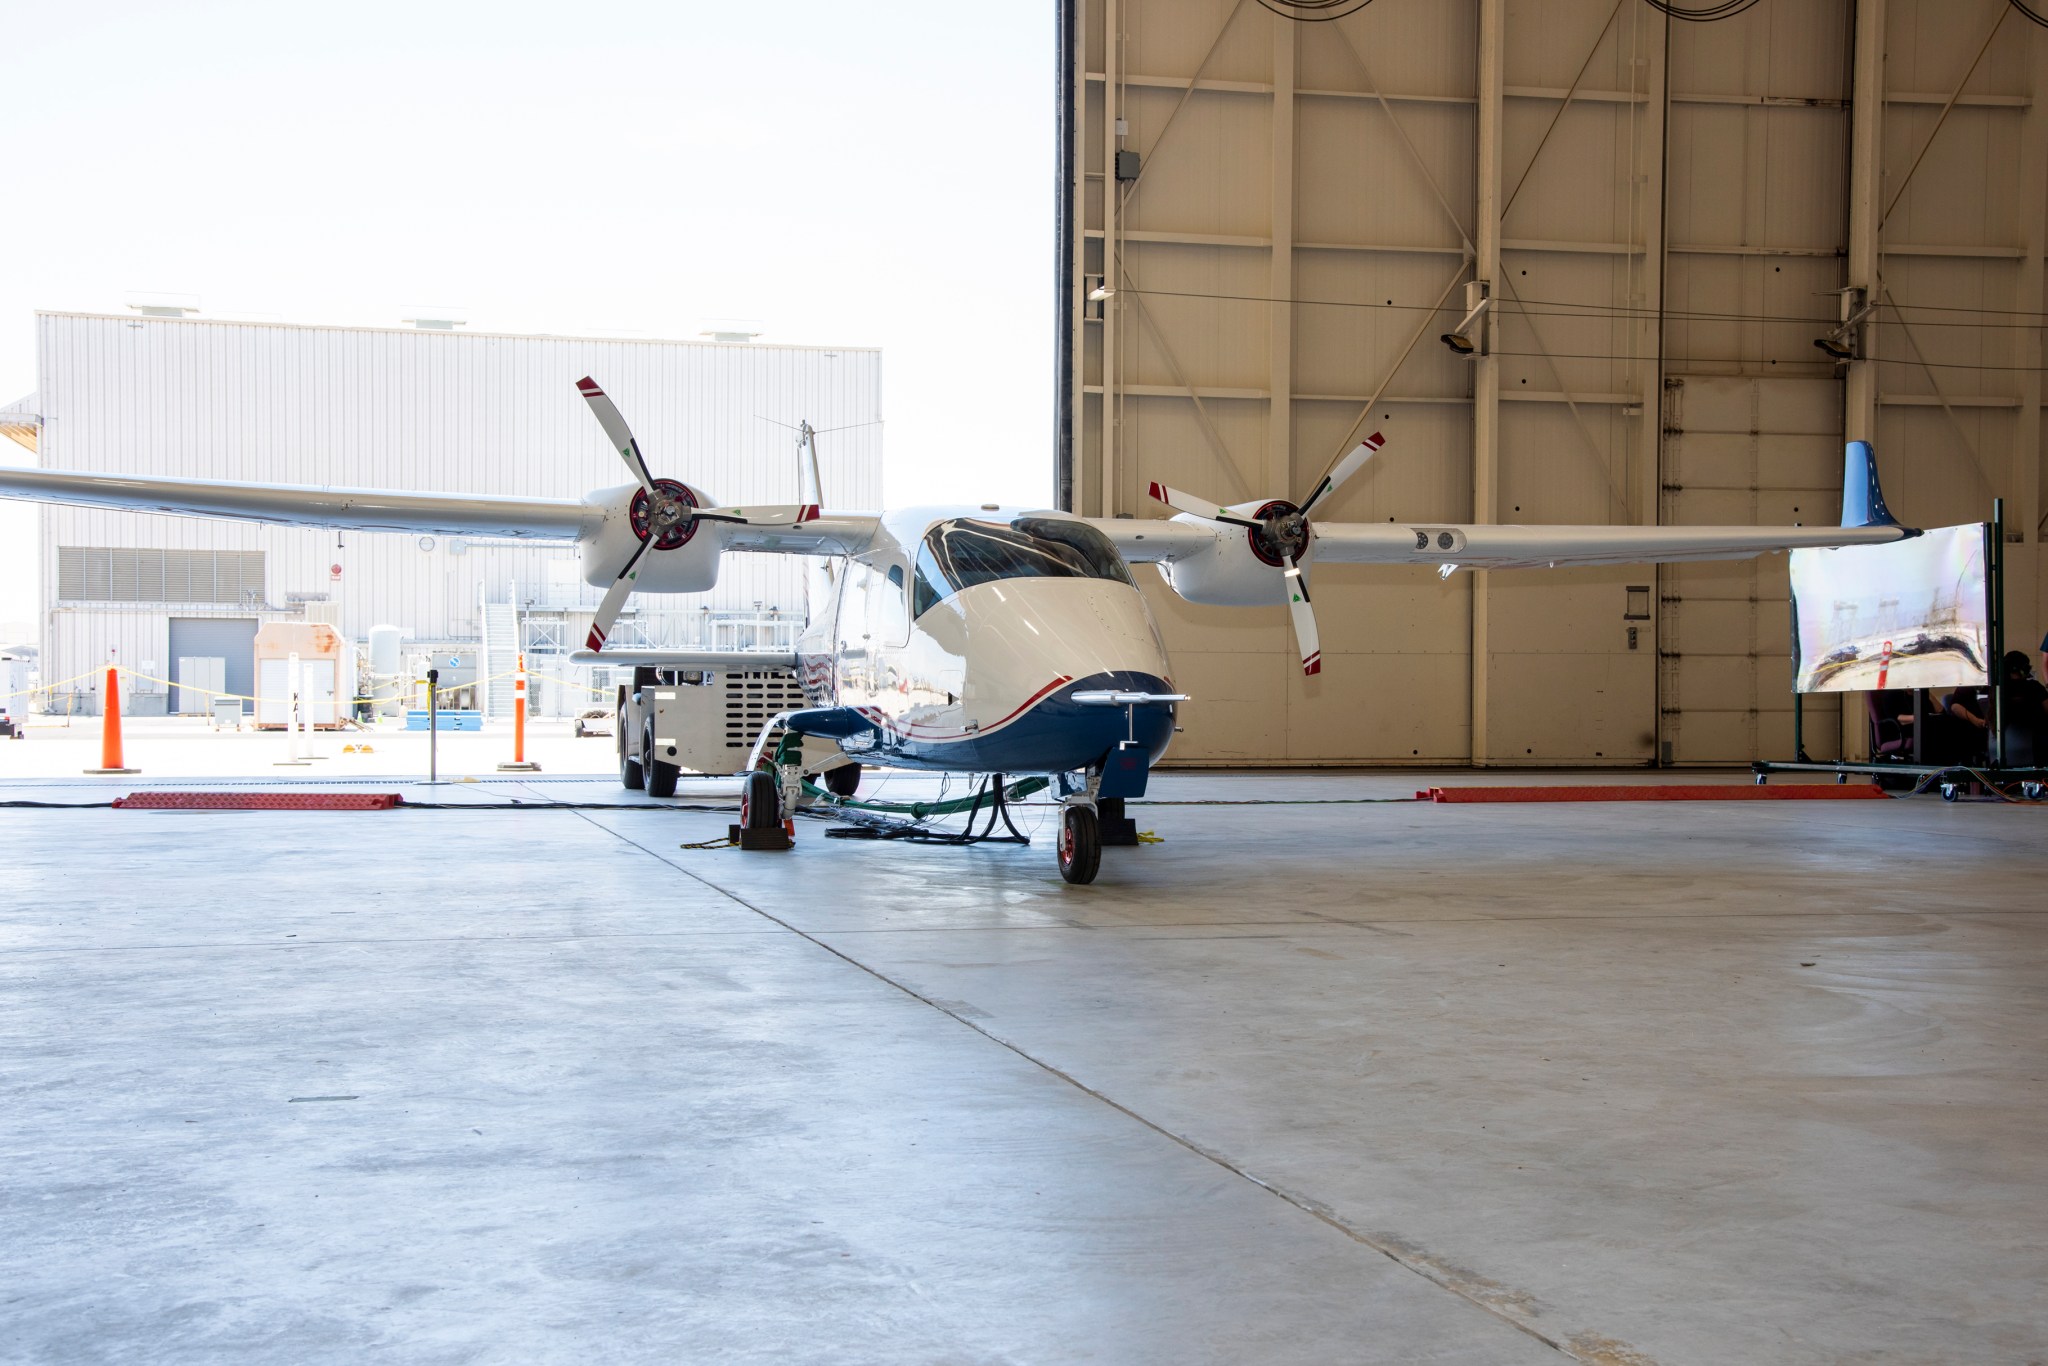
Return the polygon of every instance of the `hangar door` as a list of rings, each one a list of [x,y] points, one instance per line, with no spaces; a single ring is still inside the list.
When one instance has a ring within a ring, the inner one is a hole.
[[[195,687],[216,687],[228,693],[246,697],[254,694],[254,639],[259,621],[245,618],[184,618],[170,617],[168,658],[173,672],[169,675],[173,684],[189,684]],[[213,659],[224,660],[217,684],[212,676],[183,678],[181,661]],[[177,710],[204,712],[211,703],[180,691],[176,705]],[[246,712],[251,704],[243,703]]]
[[[1791,759],[1793,750],[1788,559],[1781,553],[1747,561],[1663,565],[1659,569],[1659,753],[1664,764],[1745,764],[1753,758]],[[1676,374],[1666,379],[1661,460],[1663,522],[1674,525],[1833,525],[1839,521],[1842,460],[1842,390],[1833,379],[1780,379]],[[1841,726],[1838,698],[1808,697],[1803,721],[1806,751],[1815,759],[1839,758]]]

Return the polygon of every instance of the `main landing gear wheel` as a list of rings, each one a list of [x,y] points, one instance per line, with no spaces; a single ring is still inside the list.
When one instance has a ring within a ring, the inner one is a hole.
[[[851,798],[856,794],[863,770],[858,763],[849,763],[824,772],[823,778],[826,789],[834,795],[843,798]]]
[[[774,773],[764,770],[757,770],[747,775],[742,792],[740,828],[744,831],[760,831],[780,828],[779,789]]]
[[[1096,811],[1090,807],[1070,805],[1063,809],[1057,847],[1058,864],[1062,878],[1070,884],[1085,885],[1093,882],[1099,870],[1101,851],[1100,830]]]
[[[659,798],[674,797],[680,770],[679,766],[663,762],[656,758],[653,717],[649,717],[644,724],[642,739],[642,761],[640,766],[645,789],[649,795]]]

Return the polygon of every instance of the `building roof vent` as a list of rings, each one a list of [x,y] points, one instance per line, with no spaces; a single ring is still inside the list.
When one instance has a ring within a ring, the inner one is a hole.
[[[462,316],[466,310],[446,305],[413,305],[403,310],[409,315],[400,320],[405,324],[420,330],[440,330],[451,331],[467,325],[467,320]]]
[[[143,316],[181,318],[199,314],[201,307],[198,295],[136,291],[130,291],[127,306]]]
[[[747,343],[762,335],[761,325],[757,320],[730,318],[713,318],[705,320],[699,335],[717,342],[738,343]]]

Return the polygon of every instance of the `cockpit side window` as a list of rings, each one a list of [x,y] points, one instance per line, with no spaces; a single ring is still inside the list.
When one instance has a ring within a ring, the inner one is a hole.
[[[1127,567],[1110,540],[1085,523],[1046,517],[1026,517],[1008,524],[960,518],[933,526],[920,545],[914,568],[913,616],[920,616],[939,602],[970,586],[1006,579],[1033,578],[1087,578],[1113,581],[1136,587]]]
[[[1017,518],[1010,524],[1012,529],[1041,541],[1064,547],[1070,559],[1082,568],[1085,577],[1111,580],[1135,587],[1135,581],[1120,553],[1106,535],[1087,523],[1060,518],[1044,517]]]

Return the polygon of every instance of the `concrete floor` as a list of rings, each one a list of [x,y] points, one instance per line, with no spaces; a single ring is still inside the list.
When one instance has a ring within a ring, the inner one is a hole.
[[[955,849],[805,838],[791,855],[678,849],[721,832],[726,815],[653,810],[198,814],[0,810],[0,1357],[10,1361],[1753,1362],[2016,1362],[2048,1358],[2048,870],[2042,809],[1919,802],[1556,806],[1156,805],[1133,812],[1166,843],[1108,853],[1098,885],[1065,888],[1047,847]],[[1183,775],[1157,778],[1154,796],[1194,801],[1403,797],[1427,778]],[[549,781],[437,789],[460,799],[618,797],[616,786]],[[104,790],[82,782],[0,786],[0,798],[85,799]]]

